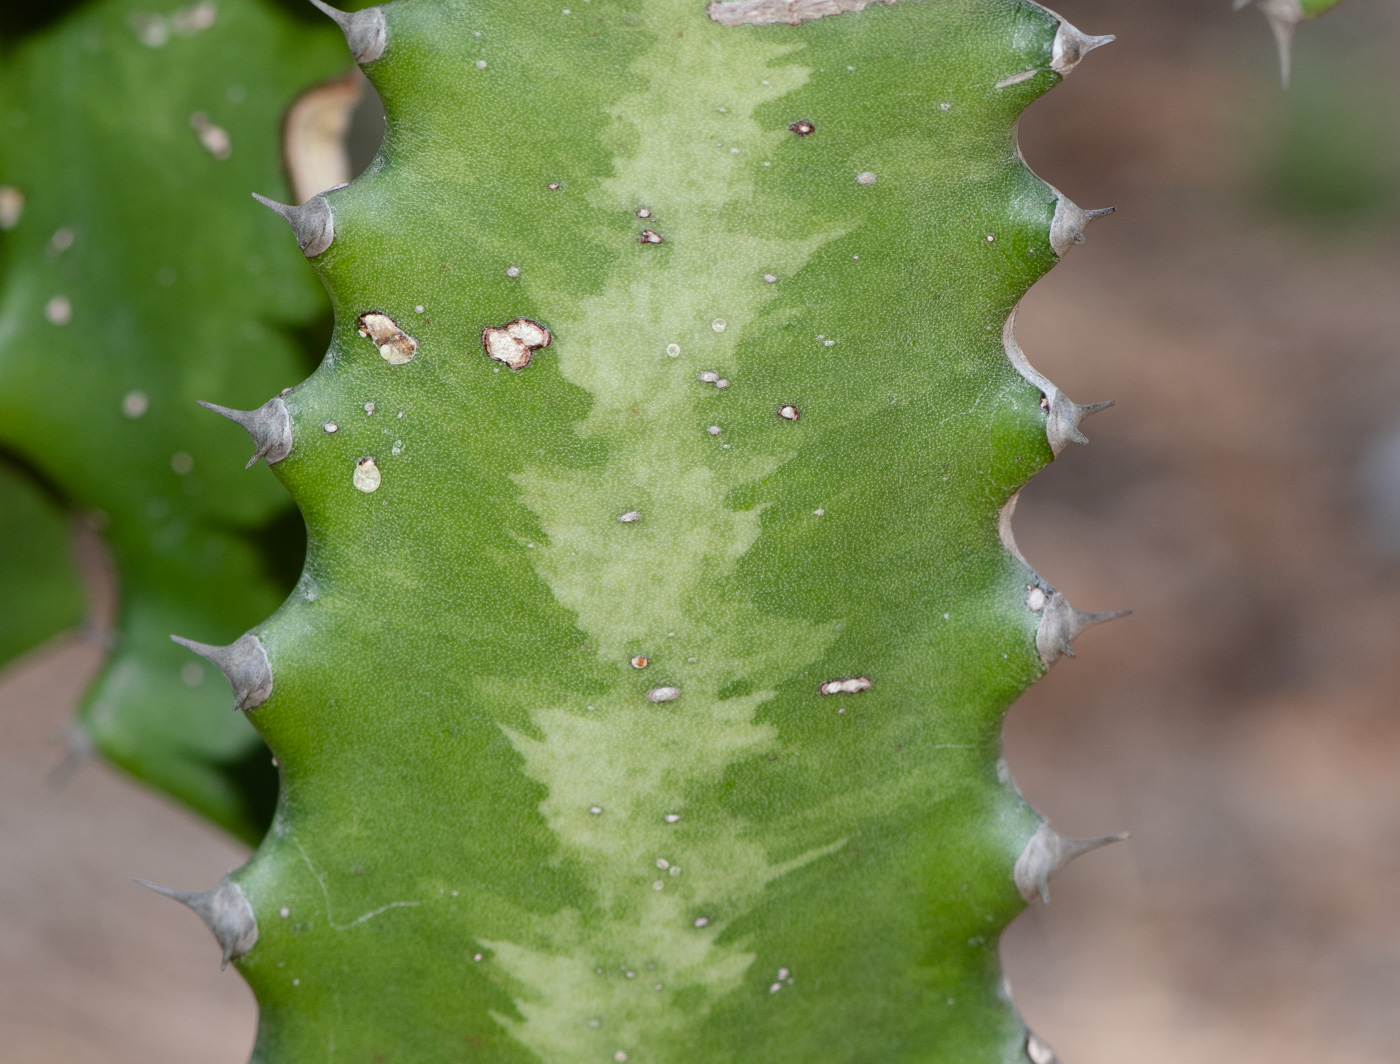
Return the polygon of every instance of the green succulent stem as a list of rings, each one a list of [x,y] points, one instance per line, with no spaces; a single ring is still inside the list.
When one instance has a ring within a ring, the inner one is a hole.
[[[1084,233],[1085,213],[1027,170],[1013,140],[1018,114],[1100,43],[1023,0],[946,0],[889,4],[577,0],[579,7],[497,0],[405,0],[341,20],[389,116],[384,148],[364,176],[289,220],[332,298],[337,330],[324,363],[284,396],[293,445],[274,469],[303,512],[309,540],[303,580],[275,615],[226,652],[237,696],[279,759],[282,787],[274,826],[251,861],[232,876],[238,917],[220,936],[261,1005],[255,1060],[275,1064],[338,1058],[423,1062],[1006,1061],[1050,1058],[1008,1005],[996,955],[998,933],[1061,863],[1095,843],[1060,839],[1020,797],[999,758],[1004,710],[1090,624],[1016,555],[1007,527],[1016,489],[1072,440],[1085,413],[1024,362],[1008,324],[1019,298]]]

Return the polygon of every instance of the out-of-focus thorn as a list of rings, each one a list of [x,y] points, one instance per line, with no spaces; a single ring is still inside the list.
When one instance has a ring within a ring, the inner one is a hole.
[[[235,697],[234,709],[246,711],[262,705],[273,691],[273,677],[268,656],[258,637],[251,633],[247,633],[226,647],[204,644],[175,635],[171,636],[172,641],[198,654],[218,667],[229,682]]]
[[[155,892],[179,901],[200,916],[221,946],[222,952],[221,968],[226,968],[229,961],[247,954],[254,946],[258,937],[257,921],[251,906],[239,885],[226,877],[210,891],[193,892],[140,880],[135,882]]]
[[[1047,822],[1043,822],[1026,844],[1013,869],[1013,879],[1022,898],[1029,902],[1039,895],[1043,903],[1049,903],[1049,879],[1073,859],[1087,852],[1129,838],[1129,833],[1085,839],[1072,839],[1062,836]]]
[[[95,756],[95,748],[92,740],[79,721],[73,719],[66,727],[62,741],[65,748],[63,757],[48,774],[48,783],[57,789],[66,786],[83,764]]]
[[[1089,210],[1083,210],[1056,189],[1057,203],[1050,227],[1049,240],[1052,249],[1058,257],[1063,257],[1073,245],[1082,245],[1085,241],[1085,230],[1091,222],[1114,212],[1116,208],[1112,207]]]
[[[1037,649],[1044,665],[1048,669],[1063,655],[1073,658],[1072,641],[1085,630],[1098,624],[1130,614],[1130,610],[1099,612],[1084,612],[1073,607],[1061,592],[1052,590],[1048,594],[1036,636]]]
[[[1239,10],[1252,4],[1258,7],[1268,23],[1276,43],[1279,59],[1282,86],[1287,89],[1291,75],[1291,55],[1293,39],[1297,25],[1307,17],[1299,0],[1234,0],[1234,9]]]

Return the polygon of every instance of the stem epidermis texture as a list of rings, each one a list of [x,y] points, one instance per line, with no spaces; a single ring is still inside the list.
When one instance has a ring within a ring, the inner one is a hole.
[[[1019,297],[1056,259],[1047,239],[1057,196],[1019,160],[1013,130],[1019,111],[1059,79],[1050,69],[1057,18],[1017,0],[906,1],[793,25],[721,26],[695,0],[412,1],[386,5],[387,49],[366,67],[390,119],[381,157],[351,186],[329,193],[336,237],[314,262],[334,301],[338,328],[326,363],[287,397],[295,445],[275,468],[306,516],[310,545],[302,585],[258,633],[272,662],[273,695],[250,715],[280,760],[283,790],[272,833],[236,878],[258,914],[259,942],[239,963],[262,1005],[256,1060],[575,1062],[964,1062],[1022,1059],[1024,1031],[1002,994],[996,937],[1022,905],[1010,869],[1040,820],[997,771],[1004,709],[1042,671],[1026,589],[1035,577],[997,538],[999,508],[1050,456],[1039,392],[1007,362],[1001,328]],[[525,318],[553,336],[519,371],[486,356],[482,331]],[[356,328],[362,314],[384,314],[417,343],[407,362]],[[867,677],[869,690],[821,695],[824,682]]]

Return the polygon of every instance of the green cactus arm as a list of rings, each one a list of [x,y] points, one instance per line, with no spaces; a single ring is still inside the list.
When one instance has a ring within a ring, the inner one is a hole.
[[[1063,840],[1021,799],[1000,761],[999,727],[1008,704],[1100,616],[1077,613],[1009,548],[1013,493],[1078,432],[1085,412],[1024,362],[1009,324],[1017,300],[1082,234],[1090,217],[1025,169],[1013,139],[1017,116],[1096,44],[1036,5],[1015,0],[705,5],[692,1],[409,0],[361,15],[346,26],[390,119],[383,153],[361,179],[288,216],[332,296],[338,323],[327,361],[288,396],[292,452],[274,468],[302,509],[310,536],[304,581],[274,616],[221,653],[238,697],[279,758],[282,787],[274,826],[251,861],[206,894],[173,893],[205,917],[258,996],[260,1064],[321,1060],[573,1062],[1048,1062],[1007,1001],[996,955],[999,932],[1063,861],[1102,840]]]
[[[1342,0],[1234,0],[1236,10],[1252,5],[1256,6],[1265,17],[1275,38],[1279,56],[1281,77],[1284,87],[1288,85],[1291,73],[1292,42],[1297,25],[1304,21],[1321,16],[1339,4]]]
[[[278,122],[299,89],[344,69],[343,45],[333,28],[299,23],[256,0],[186,5],[162,16],[136,0],[107,0],[84,8],[16,49],[3,70],[3,120],[7,134],[0,160],[0,207],[8,209],[0,299],[0,443],[37,469],[77,506],[102,512],[119,577],[119,616],[112,654],[81,707],[81,726],[105,758],[253,842],[262,835],[275,799],[276,780],[266,750],[247,721],[229,712],[221,678],[167,640],[171,628],[211,641],[226,640],[274,607],[291,583],[271,574],[257,532],[287,515],[286,495],[266,471],[243,472],[249,442],[237,429],[195,406],[199,398],[243,405],[295,381],[305,370],[289,331],[311,321],[324,306],[313,279],[276,225],[247,196],[249,188],[280,193]]]
[[[84,610],[82,587],[69,541],[68,521],[61,508],[10,464],[0,459],[0,553],[0,667],[82,621]]]

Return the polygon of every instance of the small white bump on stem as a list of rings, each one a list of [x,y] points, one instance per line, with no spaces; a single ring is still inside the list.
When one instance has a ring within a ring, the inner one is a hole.
[[[213,123],[205,112],[199,111],[190,115],[189,124],[196,134],[202,146],[217,160],[227,160],[232,154],[231,136],[224,128]]]
[[[355,488],[364,493],[372,493],[380,487],[382,479],[381,473],[374,458],[367,456],[357,462],[352,475],[352,482]]]
[[[25,203],[25,196],[19,189],[11,185],[0,186],[0,230],[11,231],[17,226],[23,214]]]
[[[50,324],[61,327],[68,324],[72,318],[72,303],[65,295],[55,295],[46,302],[44,309],[44,316]]]
[[[818,691],[819,695],[828,696],[842,694],[856,694],[869,690],[873,687],[873,683],[868,677],[860,676],[859,677],[835,679],[823,682],[819,686]]]

